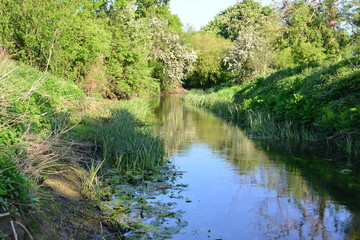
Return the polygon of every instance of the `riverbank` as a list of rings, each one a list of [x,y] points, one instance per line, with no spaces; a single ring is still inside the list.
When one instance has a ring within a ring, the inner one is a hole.
[[[148,195],[156,195],[156,191],[170,185],[170,179],[176,178],[177,173],[166,160],[162,140],[152,134],[148,126],[151,122],[151,113],[149,104],[144,100],[120,101],[107,101],[100,98],[89,98],[75,83],[36,70],[29,66],[12,61],[6,56],[2,56],[0,70],[1,107],[0,138],[1,153],[0,158],[0,188],[1,218],[0,239],[14,239],[16,234],[18,239],[112,239],[127,235],[147,234],[149,227],[160,234],[168,234],[152,223],[143,224],[144,217],[134,222],[134,214],[128,214],[143,208],[142,214],[150,214],[155,204],[157,209],[155,214],[172,214],[170,207],[160,207],[158,203],[149,203],[139,189],[151,183],[153,191]]]
[[[354,58],[335,63],[329,62],[321,65],[315,64],[304,65],[279,71],[274,73],[267,77],[254,79],[254,80],[230,87],[209,89],[204,91],[200,90],[192,90],[185,95],[184,101],[193,105],[205,108],[225,119],[236,122],[246,128],[251,137],[259,138],[289,140],[327,143],[328,147],[340,152],[355,159],[360,155],[360,74],[359,70],[360,62],[359,58]]]

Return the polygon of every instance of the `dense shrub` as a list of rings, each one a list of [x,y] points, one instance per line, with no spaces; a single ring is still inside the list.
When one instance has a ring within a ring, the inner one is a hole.
[[[224,59],[230,49],[232,45],[231,41],[223,38],[212,33],[200,32],[196,33],[190,33],[189,35],[191,45],[197,53],[197,57],[196,61],[194,65],[194,71],[189,75],[185,81],[185,86],[190,87],[208,87],[224,83],[229,82],[231,75],[226,71],[226,67],[224,63]]]
[[[330,62],[322,65],[302,66],[291,68],[277,72],[265,78],[259,78],[250,83],[246,83],[242,85],[240,90],[235,97],[236,102],[250,109],[263,109],[272,112],[280,119],[287,119],[299,121],[303,124],[310,124],[337,132],[348,129],[356,129],[360,126],[359,109],[360,85],[359,70],[359,58],[353,58],[334,64]]]

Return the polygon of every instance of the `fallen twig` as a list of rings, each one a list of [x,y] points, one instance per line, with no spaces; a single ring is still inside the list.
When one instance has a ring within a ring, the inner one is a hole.
[[[12,230],[14,235],[14,239],[17,240],[18,240],[18,237],[15,229],[14,222],[13,221],[9,222],[11,223]]]
[[[28,230],[24,225],[20,223],[15,221],[14,223],[15,223],[22,227],[28,235],[30,239],[30,240],[34,240],[34,239]]]

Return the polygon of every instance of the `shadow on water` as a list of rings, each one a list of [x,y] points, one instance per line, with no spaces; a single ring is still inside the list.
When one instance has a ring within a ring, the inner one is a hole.
[[[155,100],[157,107],[155,111],[159,122],[156,132],[164,139],[167,153],[174,158],[180,169],[189,172],[184,175],[185,184],[189,184],[189,191],[184,193],[184,199],[191,198],[191,203],[184,204],[178,203],[179,207],[186,211],[185,217],[189,225],[182,235],[175,235],[172,239],[245,239],[256,236],[252,239],[360,239],[360,201],[359,168],[342,163],[338,163],[326,157],[319,157],[318,152],[291,151],[268,141],[249,139],[237,126],[232,126],[213,116],[200,110],[182,106],[180,98],[174,97]],[[197,229],[205,226],[209,229],[202,236]],[[230,211],[225,214],[222,209]],[[240,232],[244,238],[238,237]]]

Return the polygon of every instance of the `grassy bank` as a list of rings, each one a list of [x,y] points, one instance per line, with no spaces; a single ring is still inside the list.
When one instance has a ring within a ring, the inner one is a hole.
[[[134,225],[125,224],[118,219],[119,214],[135,209],[129,208],[116,207],[112,213],[106,205],[115,197],[135,201],[127,195],[135,196],[145,181],[157,184],[167,184],[171,170],[166,175],[162,168],[169,168],[164,158],[164,150],[162,141],[152,134],[148,126],[151,115],[150,107],[145,100],[136,100],[115,102],[86,97],[85,93],[72,82],[36,70],[29,66],[14,62],[6,56],[1,56],[0,73],[0,146],[1,150],[0,159],[0,238],[10,238],[18,235],[19,239],[27,238],[42,239],[93,239],[107,236],[107,239],[120,237],[128,231],[143,232],[144,226],[139,222]],[[126,194],[118,185],[126,186]],[[163,208],[163,212],[168,212],[169,208]]]
[[[174,182],[178,175],[174,167],[165,157],[163,141],[158,137],[153,135],[149,125],[153,118],[149,103],[145,100],[137,99],[128,101],[110,102],[103,106],[103,102],[99,102],[96,113],[92,110],[83,112],[80,124],[69,134],[71,138],[79,138],[84,141],[96,143],[97,150],[93,151],[94,155],[87,167],[90,176],[83,186],[82,192],[84,196],[95,201],[98,207],[112,220],[110,225],[118,237],[125,236],[130,239],[161,239],[168,238],[173,234],[179,232],[185,223],[181,222],[181,212],[172,212],[172,204],[164,203],[150,199],[155,199],[157,195],[165,193]],[[167,222],[172,219],[170,224]]]
[[[96,117],[87,116],[79,127],[75,129],[79,137],[86,136],[88,140],[95,142],[101,147],[101,154],[105,165],[109,167],[115,167],[123,173],[127,171],[137,170],[142,171],[150,170],[162,164],[164,155],[162,141],[157,137],[153,136],[146,123],[146,119],[151,117],[150,108],[145,100],[132,100],[120,102],[110,108],[100,116]]]
[[[278,71],[267,77],[257,79],[227,88],[215,88],[203,91],[199,90],[192,90],[185,95],[184,101],[197,106],[206,108],[224,118],[242,124],[254,138],[263,138],[297,140],[303,140],[315,142],[327,142],[329,146],[356,158],[360,155],[360,72],[359,68],[360,62],[359,58],[353,58],[336,63],[329,62],[322,65],[303,65]]]

